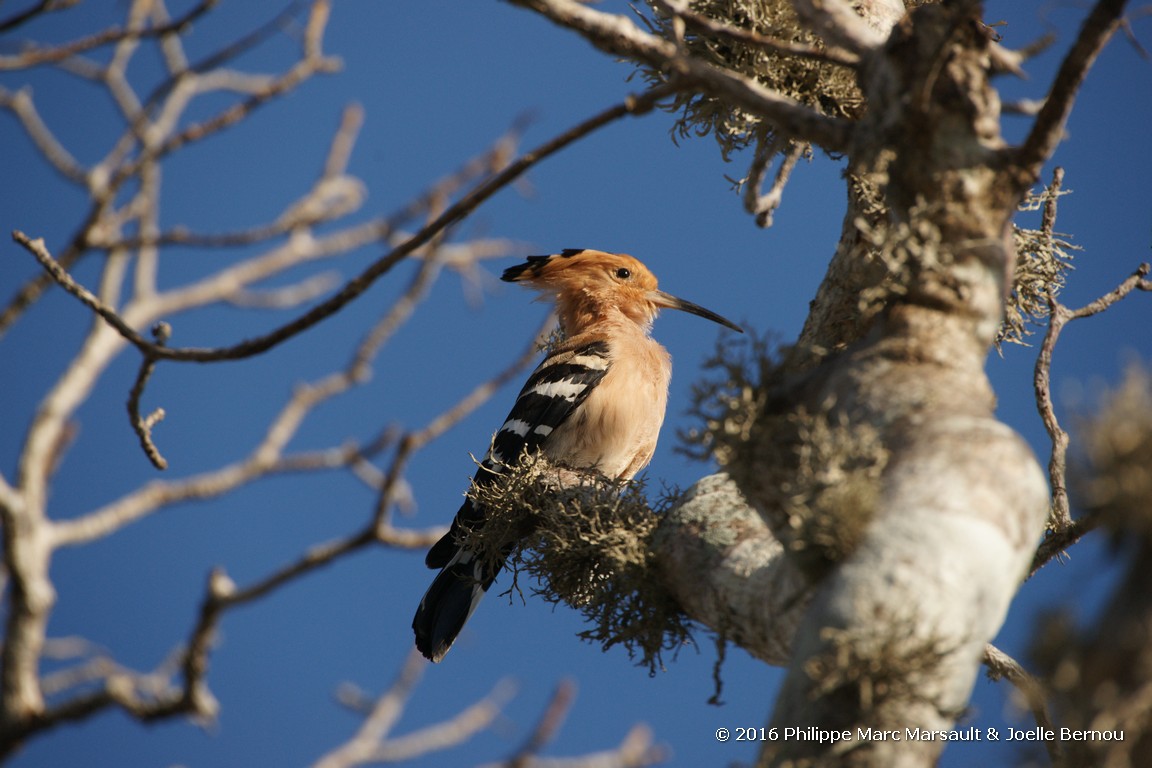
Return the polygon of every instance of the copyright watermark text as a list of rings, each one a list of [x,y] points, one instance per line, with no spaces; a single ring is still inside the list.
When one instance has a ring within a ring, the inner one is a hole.
[[[898,741],[1017,741],[1022,742],[1061,741],[1124,741],[1124,732],[1120,730],[1086,730],[1041,728],[1023,729],[994,727],[982,728],[974,726],[949,730],[933,730],[914,728],[884,730],[872,728],[842,729],[826,729],[813,727],[720,727],[715,730],[715,739],[720,742],[807,741],[820,743]]]

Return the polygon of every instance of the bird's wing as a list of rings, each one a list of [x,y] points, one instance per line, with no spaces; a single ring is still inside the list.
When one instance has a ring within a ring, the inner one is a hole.
[[[505,422],[495,435],[474,479],[474,484],[485,484],[491,482],[508,468],[516,465],[524,454],[533,454],[546,444],[550,435],[578,410],[583,402],[604,377],[611,365],[607,340],[599,339],[582,343],[561,345],[542,361],[526,382]],[[450,530],[427,554],[426,563],[430,568],[443,568],[456,552],[456,541],[462,528],[473,528],[483,520],[483,512],[475,508],[470,497],[466,498],[455,518]]]

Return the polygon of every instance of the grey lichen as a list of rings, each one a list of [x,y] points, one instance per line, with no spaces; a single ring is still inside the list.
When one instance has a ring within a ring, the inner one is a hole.
[[[701,365],[705,373],[692,387],[689,414],[698,425],[678,432],[680,443],[677,450],[688,457],[703,461],[716,460],[722,467],[731,462],[733,446],[748,440],[756,416],[764,405],[766,394],[763,383],[769,380],[778,363],[778,345],[770,336],[758,334],[753,328],[744,334],[722,333],[711,356]]]
[[[739,73],[774,91],[814,108],[829,116],[856,117],[862,108],[863,101],[852,70],[846,67],[815,59],[777,53],[764,46],[690,29],[683,35],[683,45],[687,53],[710,64]],[[725,159],[754,142],[770,139],[775,130],[761,118],[710,94],[684,91],[666,109],[681,113],[672,131],[676,138],[712,135],[718,143]],[[687,4],[691,11],[713,20],[785,42],[819,46],[821,41],[814,35],[801,29],[790,0],[692,0]],[[648,2],[648,14],[641,16],[654,33],[671,40],[676,40],[672,18],[660,8],[660,4]],[[638,72],[650,84],[664,83],[667,75],[662,69],[640,64]]]
[[[895,220],[890,217],[877,217],[867,220],[862,217],[855,222],[862,238],[872,244],[871,252],[886,273],[884,278],[862,290],[858,307],[862,322],[867,323],[893,302],[908,296],[910,292],[927,293],[933,291],[941,282],[947,282],[955,257],[938,225],[942,206],[918,198],[903,220]]]
[[[558,467],[539,456],[529,456],[517,467],[487,485],[473,487],[469,494],[485,509],[485,525],[469,533],[468,545],[490,562],[508,561],[515,589],[521,572],[537,579],[533,591],[549,602],[566,604],[580,611],[589,627],[578,634],[584,640],[600,644],[604,650],[620,644],[637,663],[653,672],[662,667],[662,653],[677,649],[691,639],[689,621],[661,583],[650,543],[661,515],[649,504],[642,481],[613,481],[598,475]],[[672,503],[667,498],[658,507]]]
[[[727,470],[801,567],[815,577],[853,551],[878,502],[880,479],[889,455],[880,430],[863,419],[852,420],[831,401],[804,404],[807,384],[802,380],[788,382],[780,367],[780,353],[767,339],[751,334],[746,338],[723,337],[705,367],[710,373],[694,387],[692,413],[702,424],[681,434],[683,453],[700,458],[713,457]]]
[[[813,411],[803,407],[779,412],[766,412],[758,422],[757,436],[739,455],[730,471],[742,479],[741,485],[757,505],[788,552],[811,577],[818,577],[853,552],[866,526],[872,521],[879,499],[881,476],[889,457],[878,430],[864,422],[853,423],[829,404]]]
[[[1067,272],[1073,268],[1071,251],[1081,250],[1067,240],[1068,235],[1057,233],[1042,225],[1041,229],[1029,229],[1014,224],[1013,237],[1017,257],[1011,292],[1005,308],[1005,317],[996,339],[997,349],[1006,343],[1026,345],[1025,339],[1033,333],[1029,325],[1043,325],[1049,314],[1049,296],[1056,296],[1064,286]],[[1054,203],[1060,196],[1067,194],[1068,190],[1045,188],[1038,193],[1030,192],[1020,207],[1020,211],[1031,212],[1046,209],[1052,211],[1051,220],[1054,224]]]
[[[922,697],[924,689],[939,672],[940,662],[956,651],[955,647],[936,638],[919,636],[912,630],[916,623],[909,617],[901,617],[897,608],[893,616],[884,622],[884,627],[908,627],[905,633],[870,630],[867,626],[848,629],[826,627],[820,632],[826,651],[809,659],[804,669],[816,683],[815,690],[822,696],[847,697],[846,708],[874,711],[889,701],[905,701]]]

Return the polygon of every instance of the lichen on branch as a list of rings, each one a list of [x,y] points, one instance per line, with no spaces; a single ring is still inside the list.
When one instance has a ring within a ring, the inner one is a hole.
[[[513,579],[507,595],[519,590],[519,573],[526,573],[537,581],[532,591],[552,603],[565,603],[581,613],[588,627],[579,633],[580,638],[601,645],[604,650],[620,644],[637,663],[653,673],[662,667],[662,654],[691,641],[690,622],[662,584],[651,542],[663,510],[674,500],[668,496],[653,506],[648,502],[643,481],[614,481],[594,473],[580,472],[550,464],[542,455],[532,455],[492,481],[473,485],[468,495],[486,511],[484,525],[466,533],[468,544],[482,560],[492,563],[507,561]]]
[[[739,73],[766,87],[831,117],[856,117],[864,104],[853,70],[827,56],[819,37],[800,26],[790,0],[694,0],[689,3],[648,0],[648,13],[640,16],[652,33],[679,43],[687,54],[720,68]],[[769,141],[776,129],[763,118],[726,99],[701,91],[680,91],[665,109],[680,113],[671,130],[675,138],[712,135],[718,143],[725,158],[757,141]],[[637,65],[637,73],[648,83],[659,84],[667,80],[666,72],[645,62]],[[702,17],[712,24],[688,24],[685,29],[679,22],[680,17]],[[788,53],[789,46],[805,53]]]

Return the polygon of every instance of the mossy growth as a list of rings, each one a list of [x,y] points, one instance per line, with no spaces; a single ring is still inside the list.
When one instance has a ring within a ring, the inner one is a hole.
[[[714,351],[702,364],[704,374],[692,387],[689,414],[698,425],[678,432],[679,444],[676,450],[685,456],[702,461],[716,460],[723,467],[731,462],[733,447],[748,440],[755,419],[764,406],[767,395],[763,384],[769,380],[778,365],[778,345],[770,335],[763,335],[752,329],[746,329],[746,333],[740,335],[725,331],[719,336]]]
[[[756,498],[760,509],[789,554],[813,577],[818,577],[851,554],[874,517],[880,495],[881,477],[890,457],[878,430],[862,420],[851,420],[828,404],[814,411],[801,407],[781,412],[766,411],[758,421],[757,437],[738,452],[730,472],[742,478],[747,493]]]
[[[857,117],[864,106],[853,69],[827,61],[777,52],[766,46],[689,27],[683,36],[682,43],[687,53],[714,66],[736,72],[776,92],[835,117]],[[712,135],[720,146],[724,158],[756,141],[770,139],[774,133],[772,126],[760,117],[711,94],[683,91],[667,107],[668,111],[681,113],[673,130],[674,138]],[[695,13],[726,25],[780,41],[818,47],[822,44],[817,36],[801,28],[790,0],[688,0],[688,8]],[[649,3],[642,19],[653,33],[671,40],[676,39],[673,19],[656,3]],[[644,80],[654,85],[665,82],[667,74],[664,70],[641,64],[637,70]]]
[[[651,543],[663,509],[673,501],[666,497],[654,510],[647,499],[643,481],[613,481],[598,475],[555,466],[540,455],[528,456],[493,482],[471,488],[472,500],[485,509],[485,525],[469,533],[468,545],[491,563],[505,563],[514,576],[508,594],[518,591],[522,572],[536,579],[532,591],[553,604],[565,603],[581,612],[588,626],[578,636],[607,650],[620,644],[638,665],[646,666],[652,674],[662,667],[662,653],[676,650],[691,639],[689,620],[662,585]]]
[[[740,486],[746,497],[755,505],[792,557],[811,575],[818,576],[852,552],[875,511],[881,487],[880,479],[890,457],[879,428],[872,426],[865,417],[851,418],[833,402],[812,401],[804,392],[816,379],[802,376],[790,381],[781,368],[782,351],[766,338],[752,333],[745,337],[722,337],[713,356],[705,363],[706,377],[694,386],[691,412],[701,425],[680,434],[683,454],[702,459],[715,458]]]
[[[1013,240],[1016,252],[1016,262],[1010,294],[1005,306],[1005,317],[995,340],[998,350],[1006,343],[1026,345],[1025,339],[1032,334],[1031,325],[1042,325],[1049,315],[1049,297],[1056,297],[1065,284],[1067,272],[1072,269],[1072,252],[1080,249],[1068,240],[1068,236],[1050,230],[1055,220],[1055,202],[1069,190],[1046,188],[1037,193],[1030,191],[1020,207],[1023,212],[1044,211],[1050,223],[1038,229],[1031,229],[1017,225],[1013,225]]]
[[[888,701],[905,702],[925,698],[925,691],[940,674],[941,664],[960,650],[957,643],[930,636],[920,636],[914,632],[915,623],[912,617],[901,617],[898,609],[891,619],[849,629],[827,627],[820,631],[825,650],[805,662],[805,671],[815,683],[813,694],[822,698],[842,701],[845,711],[873,712],[883,708]]]

